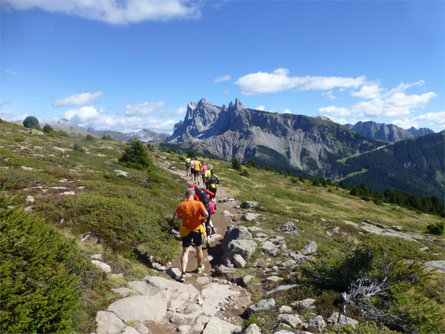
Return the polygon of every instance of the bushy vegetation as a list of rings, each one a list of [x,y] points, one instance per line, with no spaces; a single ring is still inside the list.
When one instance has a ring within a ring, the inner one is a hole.
[[[232,168],[239,171],[242,171],[242,167],[241,164],[237,158],[234,158],[232,161]]]
[[[55,134],[55,132],[53,128],[48,124],[47,124],[42,128],[44,129],[42,129],[44,133],[51,134]]]
[[[29,116],[25,118],[23,122],[24,127],[33,129],[32,128],[40,130],[40,126],[39,122],[37,118],[33,116]]]
[[[343,311],[347,314],[357,315],[376,322],[378,324],[400,332],[441,333],[445,331],[445,326],[441,320],[441,311],[436,302],[422,298],[420,292],[427,284],[427,276],[419,262],[413,261],[408,262],[396,253],[389,252],[379,244],[364,243],[357,245],[346,244],[345,251],[332,256],[317,259],[305,265],[299,281],[305,285],[312,285],[320,289],[318,293],[325,291],[337,291]]]
[[[1,195],[0,200],[0,250],[1,258],[0,271],[1,281],[0,298],[1,302],[0,315],[1,322],[0,331],[10,333],[45,333],[54,332],[69,333],[74,331],[77,327],[76,319],[80,309],[80,277],[79,272],[88,268],[85,257],[81,254],[72,240],[67,239],[39,219],[29,215],[20,210],[7,208],[11,204]]]
[[[146,148],[140,141],[136,140],[130,143],[129,143],[125,150],[123,154],[119,159],[119,162],[123,165],[127,167],[142,170],[149,168],[152,164],[152,163],[148,155]]]
[[[432,224],[427,225],[427,233],[433,234],[436,235],[443,235],[444,233],[445,222],[438,222],[438,223]]]

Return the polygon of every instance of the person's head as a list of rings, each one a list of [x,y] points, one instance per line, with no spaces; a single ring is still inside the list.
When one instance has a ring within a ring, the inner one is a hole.
[[[193,188],[187,188],[186,191],[186,195],[187,199],[192,198],[194,197],[195,193],[195,189]]]
[[[215,173],[213,169],[211,169],[211,174],[214,175]]]

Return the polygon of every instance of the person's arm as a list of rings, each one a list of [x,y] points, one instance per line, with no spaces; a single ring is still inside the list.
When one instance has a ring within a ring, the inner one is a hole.
[[[182,218],[182,214],[179,209],[179,207],[178,207],[175,212],[173,218],[173,220],[181,219]]]
[[[215,197],[215,194],[209,190],[208,189],[204,189],[209,196],[211,200],[212,199]]]

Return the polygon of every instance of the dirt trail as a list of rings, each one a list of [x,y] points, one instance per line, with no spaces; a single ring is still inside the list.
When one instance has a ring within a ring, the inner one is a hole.
[[[210,277],[212,266],[219,264],[222,253],[222,248],[221,241],[227,229],[227,226],[233,224],[231,218],[223,216],[221,212],[228,211],[235,216],[238,212],[235,208],[237,202],[223,202],[219,200],[231,198],[230,196],[225,190],[223,185],[218,187],[216,198],[217,205],[215,213],[210,216],[217,233],[211,237],[210,248],[204,245],[203,248],[204,261],[203,262],[205,266],[204,274]],[[191,273],[196,269],[196,254],[195,249],[191,246],[187,270],[188,275],[186,282],[195,286],[199,286],[195,279],[203,275]],[[195,184],[191,177],[187,177],[184,170],[173,170],[169,169],[169,171],[181,176],[184,180],[190,184]],[[180,268],[181,253],[172,261],[172,267]],[[203,187],[202,181],[201,179],[197,187]]]

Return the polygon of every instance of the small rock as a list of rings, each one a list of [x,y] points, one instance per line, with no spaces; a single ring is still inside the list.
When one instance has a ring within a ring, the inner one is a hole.
[[[202,334],[231,334],[235,332],[239,332],[243,329],[239,326],[234,325],[228,322],[215,317],[212,317],[208,323],[206,325]]]
[[[261,312],[262,311],[269,310],[275,307],[275,300],[272,298],[268,299],[263,299],[254,304],[249,307],[249,311],[253,313]]]
[[[265,253],[269,254],[273,256],[277,256],[278,251],[278,247],[271,242],[269,241],[264,241],[261,245],[261,250]]]
[[[354,319],[347,317],[343,315],[339,315],[339,313],[337,312],[335,312],[327,319],[328,323],[329,323],[335,327],[345,326],[350,325],[354,328],[358,325],[358,321]]]
[[[192,329],[190,325],[182,325],[177,328],[177,332],[184,334],[188,334],[190,333]]]
[[[298,229],[297,228],[292,221],[288,221],[288,222],[281,226],[279,229],[281,232],[288,233],[294,235],[299,235]]]
[[[210,279],[208,277],[204,277],[202,276],[200,277],[199,277],[196,279],[197,283],[204,285],[210,283]]]
[[[281,262],[281,267],[285,269],[292,268],[294,268],[297,264],[296,260],[290,259],[289,260],[282,263]]]
[[[309,298],[299,301],[297,301],[292,303],[292,306],[300,306],[309,309],[315,309],[315,305],[314,304],[316,300]]]
[[[106,273],[111,273],[111,267],[107,264],[103,262],[97,260],[93,260],[91,261],[94,266],[103,271]]]
[[[112,289],[112,291],[118,294],[122,297],[126,297],[132,292],[134,292],[131,289],[123,287],[119,288],[116,288]]]
[[[99,254],[94,254],[90,256],[91,261],[92,260],[96,260],[101,261],[103,260],[103,254],[97,253]]]
[[[396,231],[401,232],[403,231],[403,227],[401,226],[397,226],[393,225],[392,227],[391,225],[391,229],[395,230]]]
[[[281,322],[290,326],[293,328],[295,328],[303,324],[303,322],[298,315],[285,314],[282,314],[278,315],[278,317],[281,321]]]
[[[140,334],[137,330],[130,326],[127,326],[122,333],[123,334]]]
[[[439,272],[445,273],[445,260],[438,260],[434,261],[430,261],[425,263],[425,267],[426,266],[431,269],[434,269]]]
[[[340,228],[337,226],[333,228],[333,232],[337,234],[340,232]]]
[[[290,313],[292,312],[292,308],[290,306],[284,305],[280,307],[279,312],[280,313]]]
[[[128,178],[128,173],[124,171],[120,170],[114,170],[114,172],[113,172],[116,177],[124,178]]]
[[[243,277],[242,278],[242,284],[244,287],[247,286],[248,283],[252,280],[253,276],[251,275],[247,275]]]
[[[331,232],[327,231],[325,232],[328,237],[332,237],[333,234]]]
[[[246,201],[241,204],[241,208],[246,209],[259,207],[259,202],[253,201]]]
[[[248,221],[248,222],[256,220],[263,215],[260,215],[262,214],[248,212],[243,215],[243,220]]]
[[[67,191],[60,194],[62,196],[71,196],[75,195],[75,192],[73,191]]]
[[[237,254],[235,254],[232,259],[233,264],[238,268],[243,268],[245,267],[247,262],[245,260],[241,255]]]
[[[294,332],[282,329],[280,330],[273,333],[274,334],[294,334]]]
[[[35,201],[34,197],[30,195],[29,194],[26,198],[26,202],[30,203],[34,203]]]
[[[322,332],[326,326],[326,323],[321,315],[319,315],[311,319],[310,320],[308,324],[307,329],[310,331]]]
[[[224,210],[222,213],[223,216],[226,217],[233,217],[233,214],[228,211],[229,210]]]
[[[266,279],[271,281],[276,282],[283,280],[283,278],[276,276],[269,276],[271,277],[267,277]]]
[[[251,323],[242,333],[243,334],[261,334],[261,331],[259,326],[255,323]]]
[[[317,250],[317,244],[313,241],[309,241],[311,242],[306,243],[303,248],[302,247],[301,253],[306,256],[309,255],[315,254]]]
[[[117,317],[115,313],[111,312],[103,311],[99,311],[96,316],[96,321],[97,325],[96,334],[116,334],[120,333],[126,327],[122,320]]]
[[[144,325],[141,322],[137,329],[137,331],[141,334],[150,334],[150,332],[148,328]]]
[[[270,295],[275,293],[277,292],[289,290],[289,289],[294,288],[298,286],[298,284],[294,283],[296,284],[281,285],[276,288],[272,290],[267,292],[266,295]]]

